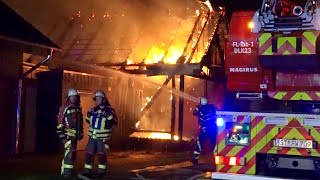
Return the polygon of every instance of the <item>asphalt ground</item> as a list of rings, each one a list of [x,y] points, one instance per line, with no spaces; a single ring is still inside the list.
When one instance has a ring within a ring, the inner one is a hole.
[[[190,153],[186,152],[171,152],[139,151],[122,151],[120,152],[110,152],[108,155],[108,168],[107,179],[134,179],[140,177],[147,179],[188,179],[188,178],[205,172],[210,170],[214,170],[212,163],[212,155],[208,154],[201,157],[200,164],[197,166],[193,166],[189,161]],[[60,175],[60,170],[61,160],[63,155],[42,155],[26,154],[21,158],[15,158],[0,162],[0,179],[17,179],[21,180],[24,179],[28,180],[43,179],[63,179]],[[81,173],[84,165],[85,153],[84,151],[80,151],[77,156],[77,160],[75,166],[76,173]]]

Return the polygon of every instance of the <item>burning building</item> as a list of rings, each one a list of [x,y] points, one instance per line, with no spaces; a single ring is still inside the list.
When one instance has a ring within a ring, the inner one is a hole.
[[[35,26],[62,48],[62,52],[54,56],[54,60],[28,76],[38,81],[37,98],[38,110],[50,111],[48,107],[42,105],[49,102],[41,101],[51,93],[58,96],[59,101],[52,99],[53,109],[61,103],[68,88],[73,87],[80,89],[83,108],[85,112],[93,105],[92,94],[95,90],[101,89],[106,91],[110,102],[115,108],[120,119],[120,123],[116,131],[116,138],[125,138],[129,136],[168,139],[172,138],[176,140],[180,138],[189,139],[194,135],[196,122],[191,114],[197,102],[197,97],[206,95],[213,83],[197,78],[205,71],[203,60],[206,53],[210,51],[212,56],[216,56],[217,52],[209,48],[222,16],[220,9],[211,6],[209,1],[187,0],[176,1],[168,0],[119,0],[109,1],[89,0],[80,2],[59,0],[54,1],[44,0],[27,1],[38,6],[26,6],[27,2],[23,2],[16,0],[4,0],[7,4]],[[39,119],[51,119],[47,121],[54,121],[52,117],[56,110],[52,110],[52,115],[42,115],[38,113],[37,118],[27,118],[26,123],[37,124],[50,130],[41,130],[38,134],[51,137],[54,142],[54,122],[43,122],[39,123]],[[33,65],[39,62],[41,58],[25,53],[24,58],[24,67],[25,71]],[[209,100],[221,106],[221,96],[217,95]],[[39,139],[34,142],[35,146],[45,146],[43,140]],[[47,93],[39,93],[42,87],[46,87]],[[217,93],[223,92],[223,86],[219,86]],[[79,147],[84,149],[85,140]],[[62,71],[53,69],[64,69]]]

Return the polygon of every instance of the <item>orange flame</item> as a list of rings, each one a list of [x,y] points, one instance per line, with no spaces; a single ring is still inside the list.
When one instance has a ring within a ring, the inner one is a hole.
[[[158,139],[169,140],[171,139],[171,135],[170,133],[160,132],[134,132],[134,133],[129,136],[132,137],[136,138],[153,139]],[[176,135],[174,135],[173,139],[176,141],[180,140],[178,139],[180,138]]]
[[[165,50],[160,48],[154,47],[153,47],[150,52],[148,56],[145,61],[146,64],[159,63],[162,59],[164,63],[169,64],[175,64],[178,59],[182,54],[182,48],[174,47],[170,47],[168,50],[167,55],[165,51]]]

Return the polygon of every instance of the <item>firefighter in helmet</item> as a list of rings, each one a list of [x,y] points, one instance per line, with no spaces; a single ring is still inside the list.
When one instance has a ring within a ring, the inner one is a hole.
[[[80,97],[78,91],[72,88],[67,91],[67,100],[65,104],[60,107],[59,113],[57,117],[58,124],[57,128],[57,132],[64,145],[65,151],[63,161],[62,159],[61,174],[67,177],[71,177],[73,173],[73,169],[74,163],[76,159],[77,149],[77,142],[83,138],[83,117],[82,110],[80,104]]]
[[[194,116],[198,117],[198,123],[200,127],[200,129],[199,133],[197,137],[197,144],[194,152],[193,153],[193,157],[191,161],[194,164],[198,164],[198,162],[204,143],[206,139],[210,139],[211,143],[211,144],[214,148],[215,144],[216,138],[216,125],[215,121],[216,113],[216,109],[213,105],[209,104],[208,103],[207,99],[201,96],[199,105],[196,108],[193,113]]]
[[[87,115],[86,120],[89,124],[89,138],[86,150],[87,151],[86,156],[85,163],[84,172],[77,177],[84,179],[92,178],[93,161],[96,151],[98,155],[98,171],[97,169],[98,178],[103,178],[106,173],[107,163],[107,159],[106,150],[109,149],[108,142],[111,136],[111,132],[113,128],[118,122],[114,109],[110,105],[107,99],[106,94],[100,90],[95,93],[94,99],[96,103],[95,107],[88,111]]]

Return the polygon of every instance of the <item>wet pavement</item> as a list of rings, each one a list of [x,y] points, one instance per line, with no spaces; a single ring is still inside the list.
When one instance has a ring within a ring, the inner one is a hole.
[[[158,152],[136,151],[127,151],[123,152],[113,152],[109,153],[108,162],[108,175],[107,179],[177,179],[175,180],[192,178],[200,175],[202,178],[203,173],[214,170],[212,163],[212,155],[208,154],[201,157],[199,165],[194,166],[188,161],[190,156],[189,152]],[[14,159],[4,162],[0,162],[0,179],[28,179],[32,180],[37,179],[63,179],[59,175],[61,161],[62,155],[24,155],[24,157],[20,159]],[[75,168],[78,174],[80,173],[84,164],[85,152],[79,152]]]

